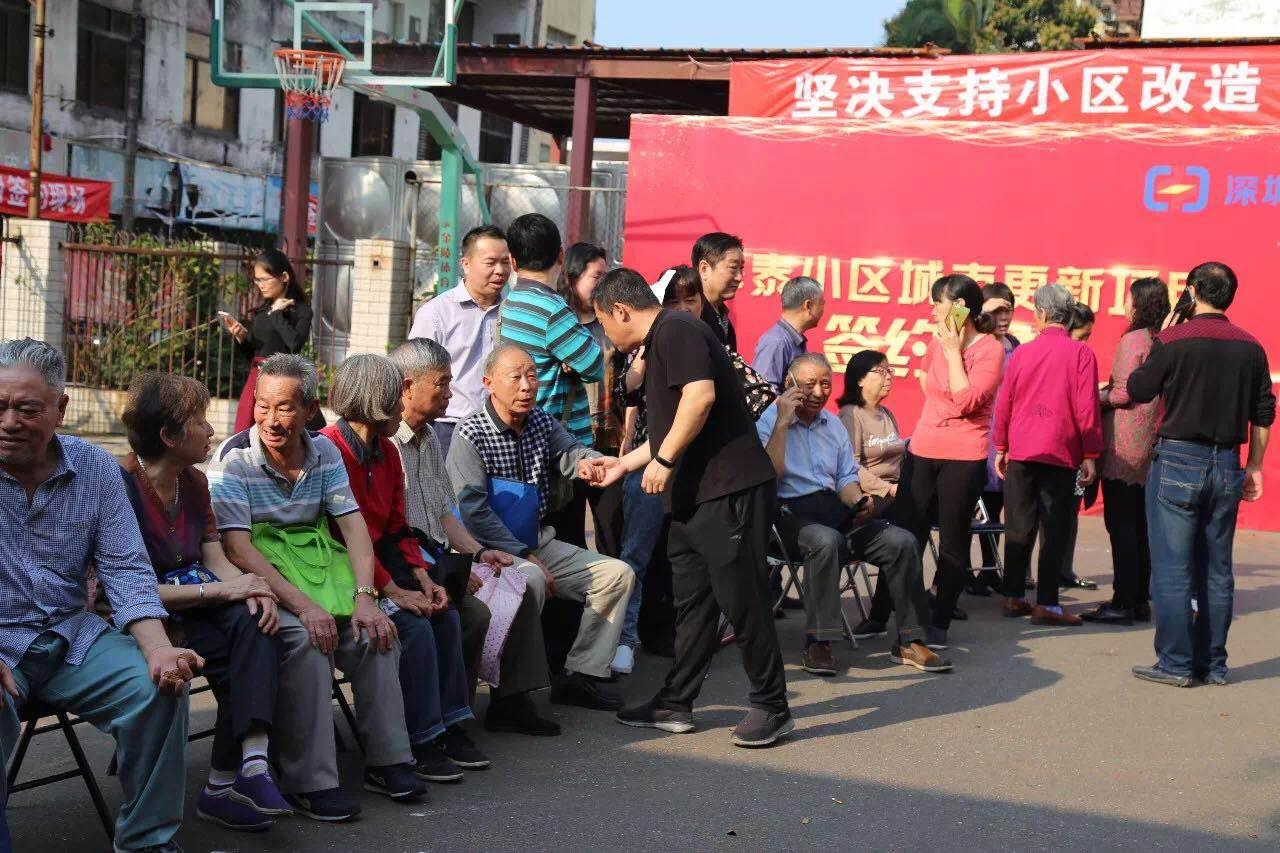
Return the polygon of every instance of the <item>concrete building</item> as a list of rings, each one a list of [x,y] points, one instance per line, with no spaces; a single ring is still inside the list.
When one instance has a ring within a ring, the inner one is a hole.
[[[1095,31],[1098,36],[1109,38],[1138,38],[1141,27],[1143,10],[1143,0],[1087,0],[1088,4],[1095,8],[1099,14],[1099,20]]]
[[[136,0],[143,17],[143,59],[137,191],[139,217],[164,216],[176,163],[187,191],[177,221],[250,230],[275,231],[283,156],[284,111],[278,91],[222,88],[210,82],[210,0]],[[54,35],[46,40],[44,120],[46,169],[115,182],[113,213],[120,212],[131,15],[135,0],[47,0],[47,18]],[[492,44],[579,44],[595,34],[595,0],[465,0],[459,16],[459,41]],[[319,136],[316,155],[339,157],[384,154],[406,160],[438,158],[439,153],[413,113],[340,90]],[[27,0],[0,0],[0,163],[25,168],[31,102],[30,9]],[[227,21],[228,70],[262,70],[271,66],[271,51],[292,39],[292,10],[279,0],[241,0]],[[465,107],[451,108],[473,152],[485,162],[546,163],[556,154],[549,136]],[[375,4],[374,38],[428,44],[441,38],[444,0],[392,0]]]

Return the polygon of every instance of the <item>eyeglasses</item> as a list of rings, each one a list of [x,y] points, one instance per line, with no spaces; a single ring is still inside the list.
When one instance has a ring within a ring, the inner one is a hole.
[[[869,372],[874,373],[886,378],[891,377],[892,373],[891,369],[885,366],[879,366],[871,369]]]

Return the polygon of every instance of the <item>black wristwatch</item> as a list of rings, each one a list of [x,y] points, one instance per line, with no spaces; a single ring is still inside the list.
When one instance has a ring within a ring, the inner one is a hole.
[[[659,454],[654,454],[654,461],[668,469],[672,469],[675,463],[664,458]]]

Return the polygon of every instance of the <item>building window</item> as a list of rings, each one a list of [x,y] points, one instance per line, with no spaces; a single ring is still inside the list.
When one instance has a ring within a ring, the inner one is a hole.
[[[516,33],[500,33],[492,35],[492,45],[505,46],[517,46],[521,44],[522,40],[520,34]]]
[[[236,134],[239,128],[239,89],[217,86],[211,80],[210,36],[188,32],[186,38],[183,122],[190,126]],[[239,71],[241,66],[241,45],[227,42],[224,66],[228,71]]]
[[[389,35],[392,40],[399,40],[404,27],[405,10],[404,3],[400,2],[391,2],[391,31]]]
[[[131,26],[129,13],[110,9],[85,0],[80,0],[77,39],[77,101],[90,106],[124,112],[127,98],[127,65]]]
[[[550,46],[574,46],[577,40],[576,36],[572,33],[548,25],[546,36],[546,44]]]
[[[513,122],[509,119],[483,112],[481,116],[479,154],[479,158],[482,162],[499,163],[511,163],[513,134]]]
[[[457,15],[456,39],[458,44],[474,44],[475,14],[476,16],[475,4],[469,0],[463,0],[462,6]],[[443,36],[443,30],[441,30],[441,36],[435,40],[439,41]],[[439,15],[440,19],[443,20],[443,15]]]
[[[352,156],[362,156],[377,155],[388,156],[392,155],[395,112],[395,106],[368,97],[357,92],[354,97]]]
[[[26,94],[28,90],[30,20],[30,8],[27,0],[0,0],[0,89],[11,90]]]
[[[408,39],[409,43],[417,43],[421,42],[421,18],[414,16],[409,16]]]

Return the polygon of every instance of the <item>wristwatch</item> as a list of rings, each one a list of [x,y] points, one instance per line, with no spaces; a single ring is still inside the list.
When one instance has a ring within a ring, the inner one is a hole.
[[[664,458],[659,454],[655,454],[653,458],[659,464],[668,469],[672,469],[675,463]]]
[[[362,587],[358,587],[353,594],[353,599],[362,594],[368,595],[375,601],[377,601],[379,597],[379,592],[375,587],[369,586],[364,586]]]

